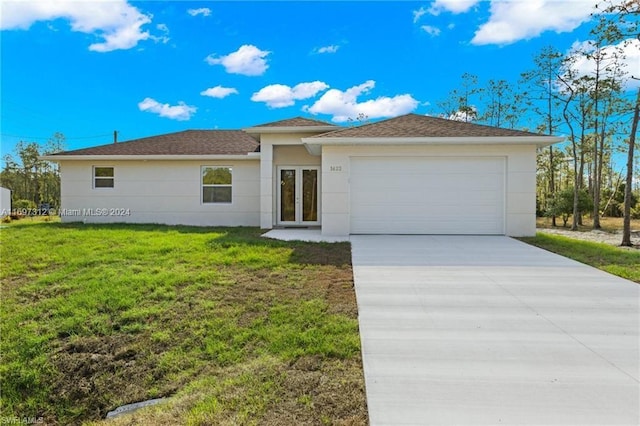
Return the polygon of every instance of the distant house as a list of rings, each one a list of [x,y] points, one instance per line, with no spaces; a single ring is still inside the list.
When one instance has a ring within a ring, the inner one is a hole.
[[[0,220],[6,217],[11,215],[12,204],[11,203],[11,192],[8,188],[0,187]]]
[[[279,227],[320,227],[324,235],[373,234],[489,234],[517,236],[534,235],[535,229],[536,149],[563,140],[556,137],[411,114],[360,126],[344,128],[321,121],[300,117],[259,125],[241,130],[190,130],[55,154],[43,158],[61,164],[61,212],[63,221],[155,223],[212,226],[259,226],[264,229]]]

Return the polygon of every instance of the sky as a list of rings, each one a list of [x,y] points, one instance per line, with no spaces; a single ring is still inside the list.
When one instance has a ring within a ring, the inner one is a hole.
[[[363,113],[370,121],[410,113],[439,115],[438,102],[460,85],[463,72],[477,75],[481,86],[491,79],[504,79],[516,84],[522,72],[533,69],[533,56],[548,44],[564,52],[589,40],[593,0],[515,0],[351,1],[280,1],[276,2],[216,1],[129,1],[1,0],[0,5],[0,131],[2,156],[12,151],[18,141],[44,142],[57,131],[66,135],[66,150],[111,143],[116,130],[120,141],[190,129],[236,129],[287,118],[302,116],[345,125]],[[630,51],[629,67],[640,71],[640,44],[635,44]]]

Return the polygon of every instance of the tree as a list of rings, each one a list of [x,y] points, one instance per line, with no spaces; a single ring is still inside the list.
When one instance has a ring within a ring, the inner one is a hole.
[[[58,166],[45,161],[40,160],[40,156],[58,152],[63,149],[65,137],[60,133],[56,133],[43,145],[33,142],[20,141],[15,148],[15,155],[5,155],[3,159],[6,164],[0,174],[0,184],[11,190],[13,200],[27,200],[32,202],[36,205],[46,202],[56,206],[60,205],[60,179]]]
[[[547,209],[546,214],[549,216],[558,216],[562,218],[564,227],[566,227],[569,216],[577,213],[574,213],[574,188],[570,187],[556,193],[551,200]],[[578,193],[578,205],[577,214],[580,215],[588,211],[592,208],[592,201],[587,191],[581,189]]]
[[[537,128],[540,132],[552,135],[556,132],[559,122],[558,112],[559,106],[556,83],[557,76],[561,73],[563,62],[563,56],[558,50],[551,46],[546,46],[534,58],[535,69],[522,73],[521,78],[528,89],[524,94],[525,100],[531,111],[539,117]],[[550,145],[546,151],[548,155],[547,168],[548,191],[545,195],[545,199],[551,198],[555,192],[555,177],[557,162],[554,156],[554,148]],[[555,216],[552,216],[552,226],[556,226]]]
[[[623,40],[627,43],[634,39],[640,40],[640,23],[638,18],[640,14],[640,3],[636,0],[630,0],[616,1],[608,0],[597,4],[596,8],[602,10],[601,16],[607,25],[604,34],[605,40],[612,43]],[[633,172],[635,143],[638,127],[640,104],[640,87],[637,92],[631,123],[631,128],[628,143],[625,186],[623,232],[621,246],[631,246],[631,213]],[[631,75],[631,79],[640,80],[640,74]],[[636,74],[639,70],[633,70]]]
[[[447,98],[437,103],[441,109],[444,117],[453,120],[468,122],[475,121],[478,117],[478,112],[477,108],[472,101],[472,98],[479,94],[483,90],[478,87],[478,81],[477,76],[469,73],[464,73],[461,78],[462,80],[460,87],[450,91]]]
[[[627,159],[627,168],[625,188],[625,192],[623,212],[624,216],[623,223],[623,235],[621,245],[624,246],[632,246],[631,239],[631,215],[632,193],[633,165],[635,142],[640,114],[640,87],[637,92],[632,123],[631,132],[629,139],[629,145]]]

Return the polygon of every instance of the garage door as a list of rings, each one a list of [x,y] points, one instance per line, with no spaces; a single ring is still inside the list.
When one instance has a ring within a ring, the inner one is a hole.
[[[505,186],[505,157],[352,157],[350,169],[350,225],[352,234],[504,234]]]

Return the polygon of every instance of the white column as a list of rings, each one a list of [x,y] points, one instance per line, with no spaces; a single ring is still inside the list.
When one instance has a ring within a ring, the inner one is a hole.
[[[260,227],[263,229],[271,229],[273,225],[273,145],[264,143],[261,143],[260,182]]]

